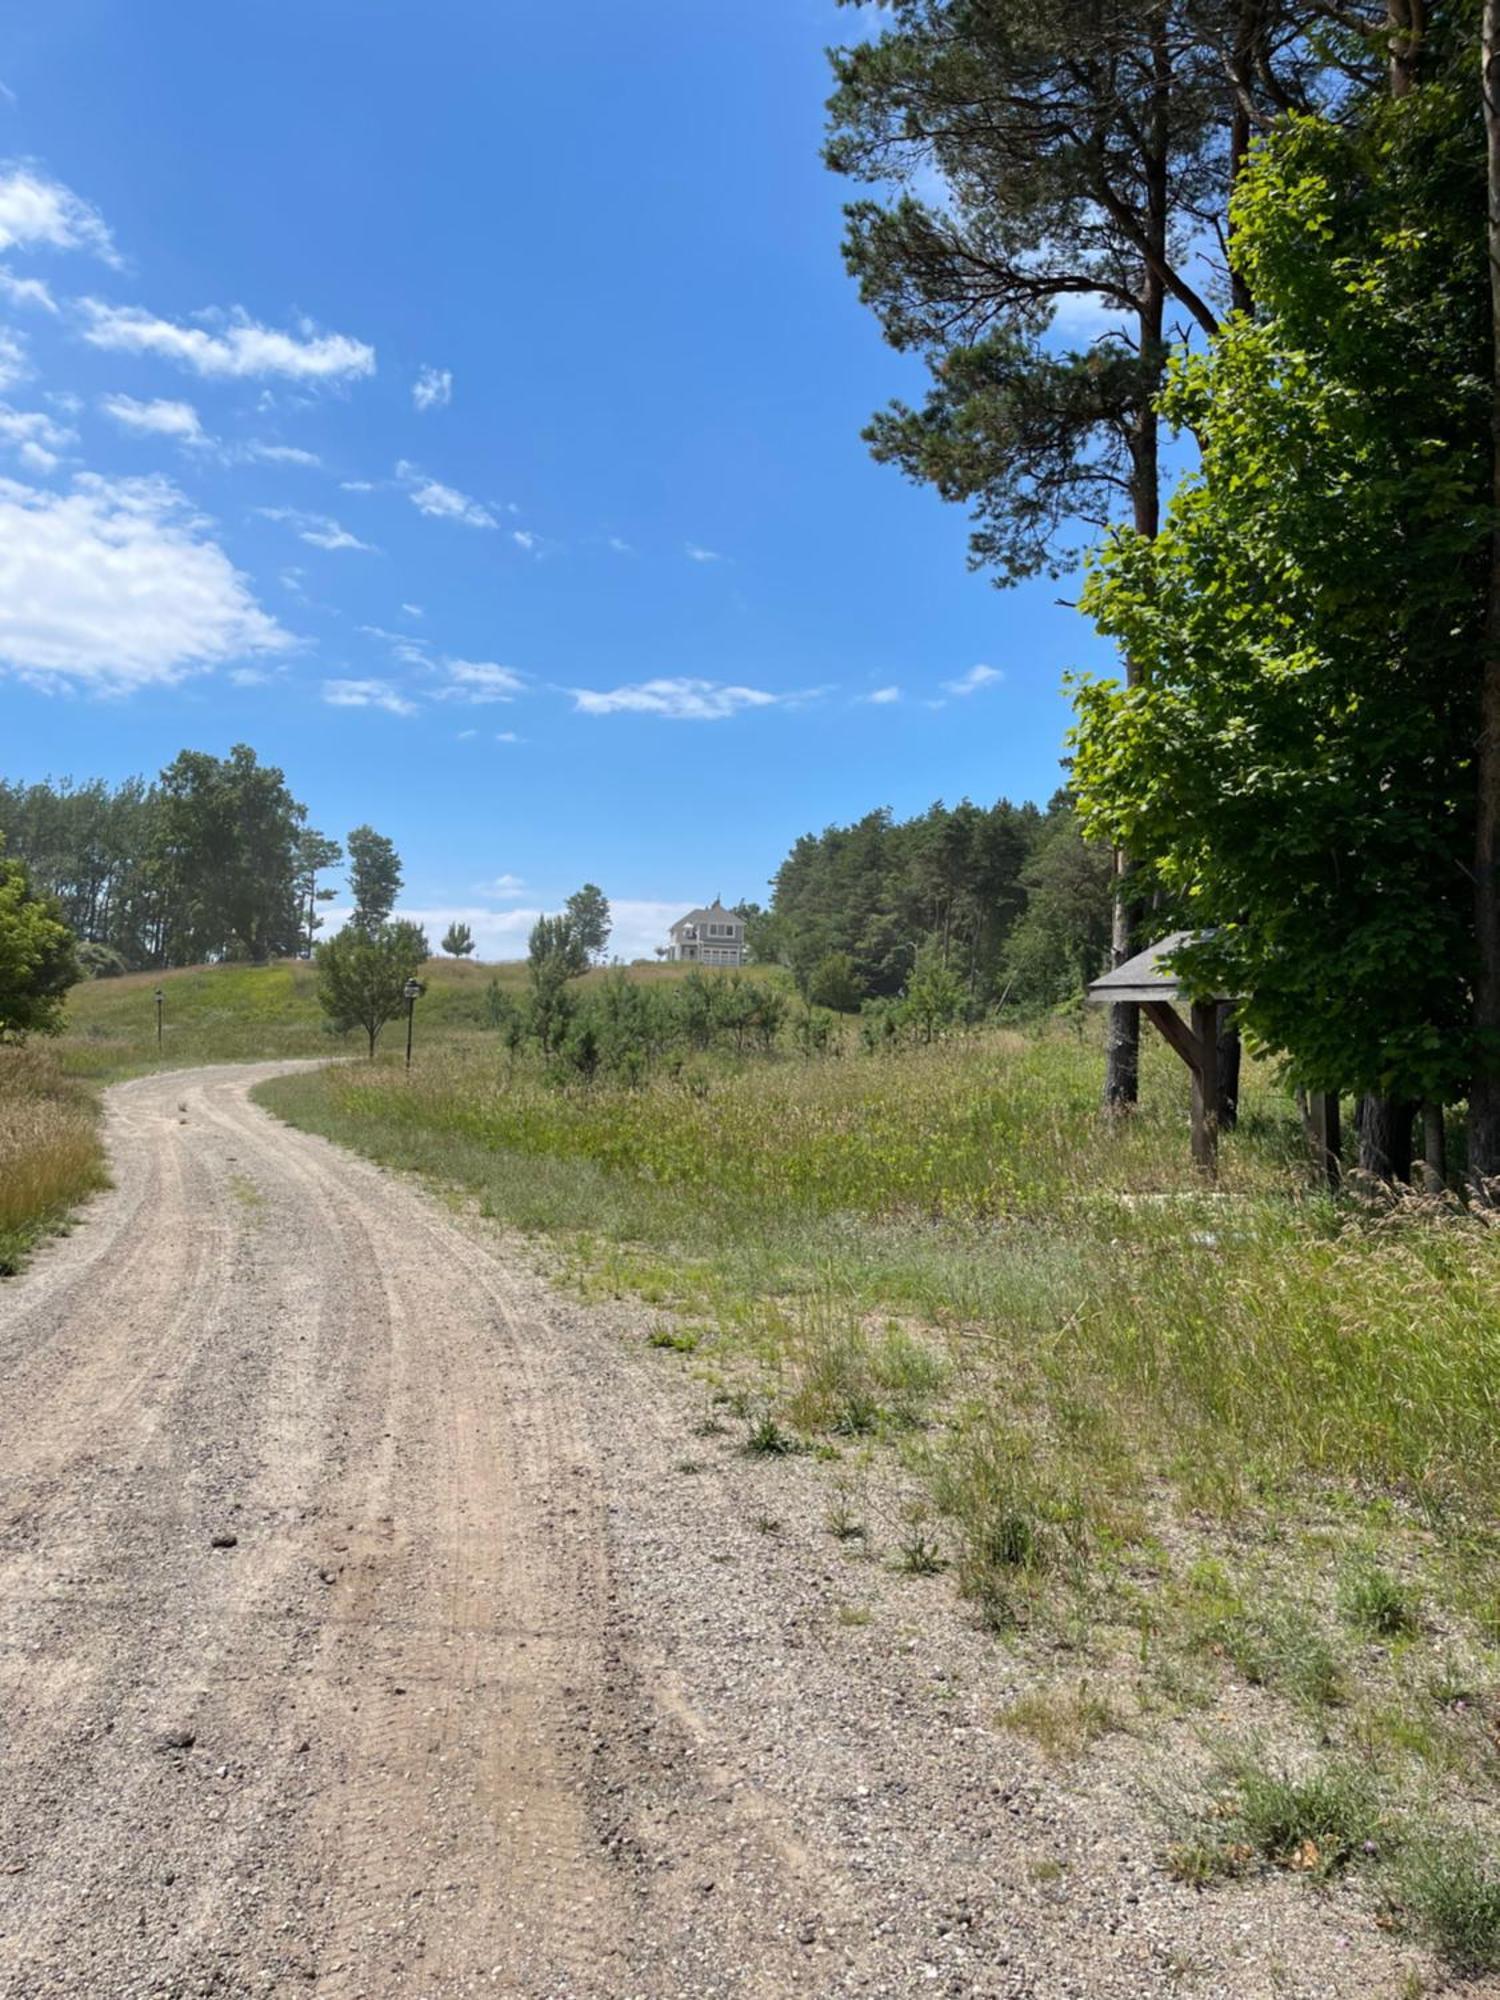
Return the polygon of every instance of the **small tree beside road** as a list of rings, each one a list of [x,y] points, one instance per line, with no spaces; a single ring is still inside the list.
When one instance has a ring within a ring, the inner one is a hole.
[[[22,862],[0,856],[0,1041],[23,1040],[28,1033],[56,1034],[61,1028],[65,994],[82,976],[73,935],[61,918],[56,900],[34,893]]]
[[[319,1005],[341,1033],[359,1027],[367,1034],[369,1055],[372,1061],[383,1025],[403,1012],[405,983],[416,975],[429,954],[425,934],[412,922],[394,922],[366,932],[352,924],[330,940],[315,947]]]

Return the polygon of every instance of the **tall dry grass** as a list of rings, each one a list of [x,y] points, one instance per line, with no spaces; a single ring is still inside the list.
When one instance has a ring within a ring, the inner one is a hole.
[[[0,1047],[0,1276],[14,1273],[28,1247],[49,1230],[58,1226],[81,1199],[107,1183],[95,1109],[87,1091],[63,1073],[53,1052],[31,1045]]]

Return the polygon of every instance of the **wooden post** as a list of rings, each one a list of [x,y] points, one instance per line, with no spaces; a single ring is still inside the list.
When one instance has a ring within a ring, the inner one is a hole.
[[[1309,1100],[1309,1124],[1316,1165],[1332,1191],[1338,1191],[1341,1174],[1341,1145],[1340,1100],[1337,1092],[1319,1092],[1311,1093]]]
[[[1210,1174],[1216,1173],[1218,1122],[1218,1002],[1193,1002],[1192,1029],[1195,1046],[1192,1064],[1191,1142],[1194,1162]]]
[[[1235,1019],[1233,1001],[1220,1003],[1218,1030],[1218,1114],[1220,1131],[1230,1131],[1236,1127],[1242,1050],[1239,1032]]]

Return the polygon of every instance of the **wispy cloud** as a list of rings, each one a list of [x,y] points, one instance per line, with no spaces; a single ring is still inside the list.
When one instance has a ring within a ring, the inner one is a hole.
[[[458,700],[478,704],[513,700],[526,689],[525,677],[515,670],[495,663],[456,659],[442,662],[442,670],[447,676],[446,684],[434,691],[434,698]]]
[[[651,715],[674,720],[710,721],[725,719],[745,710],[765,708],[793,699],[744,685],[727,685],[696,677],[674,677],[624,685],[611,690],[568,689],[578,712],[596,715],[627,713]]]
[[[0,327],[0,391],[5,391],[30,378],[32,373],[26,340],[12,328]]]
[[[235,448],[234,455],[247,461],[277,464],[286,464],[312,468],[318,468],[322,462],[318,454],[300,447],[257,440],[251,440]]]
[[[249,586],[212,538],[206,521],[163,479],[112,479],[82,472],[67,493],[46,492],[10,480],[0,481],[0,661],[34,683],[120,694],[150,684],[172,683],[199,669],[289,647],[290,637],[256,603]]]
[[[101,397],[99,407],[111,420],[129,431],[167,437],[185,446],[204,447],[211,442],[193,405],[187,402],[167,399],[139,400],[124,393]]]
[[[972,667],[963,676],[942,682],[943,687],[949,694],[960,697],[970,696],[981,689],[999,682],[1004,678],[1003,670],[981,663]]]
[[[412,397],[415,408],[421,412],[450,405],[452,397],[452,372],[423,365],[412,388]]]
[[[397,464],[396,477],[405,485],[412,504],[426,516],[453,521],[472,528],[493,529],[499,525],[493,513],[480,502],[426,475],[413,463],[403,460]]]
[[[185,325],[154,315],[143,308],[113,306],[92,298],[79,301],[86,322],[84,337],[93,346],[109,351],[159,355],[207,378],[237,379],[278,376],[309,383],[342,381],[375,373],[375,351],[370,345],[345,334],[321,332],[312,321],[302,320],[293,334],[264,326],[238,308],[201,314],[201,324]]]
[[[400,716],[410,716],[418,712],[418,706],[389,682],[379,679],[349,679],[337,678],[323,681],[322,698],[327,705],[343,708],[376,708]]]
[[[43,247],[60,250],[86,250],[114,267],[121,263],[109,231],[97,209],[32,161],[13,160],[0,164],[0,251]]]
[[[373,482],[362,480],[346,480],[340,482],[341,490],[349,492],[368,493],[376,490]]]
[[[625,539],[615,535],[606,537],[606,546],[614,553],[630,556],[636,553],[634,547]]]
[[[377,552],[372,545],[358,538],[332,517],[281,507],[262,507],[255,510],[261,517],[290,526],[308,545],[329,551]]]
[[[690,542],[684,545],[684,553],[689,560],[701,564],[710,564],[724,559],[719,552]]]
[[[888,705],[898,703],[901,698],[901,690],[899,686],[889,685],[874,690],[860,698],[865,703],[871,705]]]
[[[7,269],[0,267],[0,295],[16,305],[34,307],[56,315],[59,309],[46,282],[36,277],[20,278]]]
[[[39,472],[48,473],[55,469],[63,451],[78,441],[76,432],[58,423],[44,412],[16,410],[6,404],[0,404],[0,444],[14,451],[27,466]]]

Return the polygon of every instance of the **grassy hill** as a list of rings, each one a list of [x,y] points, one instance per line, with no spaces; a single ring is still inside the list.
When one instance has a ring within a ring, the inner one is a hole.
[[[158,1065],[154,991],[165,993],[161,1062],[168,1067],[289,1057],[363,1057],[362,1035],[334,1035],[318,1007],[314,970],[308,962],[292,959],[267,966],[217,965],[91,981],[74,989],[69,1001],[65,1034],[55,1046],[68,1074],[105,1082]],[[421,971],[428,989],[417,1008],[416,1033],[424,1049],[485,1034],[486,991],[493,980],[517,995],[526,987],[527,969],[523,961],[488,964],[435,957]],[[630,968],[631,978],[654,982],[679,978],[684,968],[643,965]],[[380,1052],[387,1056],[404,1038],[404,1021],[385,1029]],[[603,976],[593,972],[580,983],[586,988]]]

